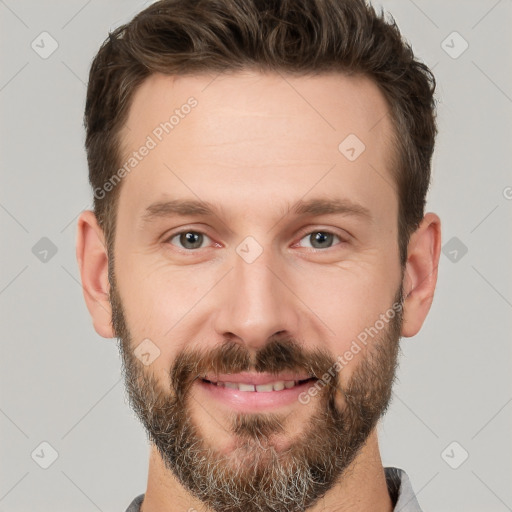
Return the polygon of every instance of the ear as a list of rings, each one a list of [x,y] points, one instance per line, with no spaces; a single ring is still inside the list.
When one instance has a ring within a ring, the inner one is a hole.
[[[416,335],[421,328],[432,304],[438,273],[438,268],[441,246],[441,221],[435,213],[427,213],[418,228],[411,236],[408,246],[408,254],[404,278],[404,311],[402,333],[402,337],[410,337]]]
[[[110,286],[108,280],[108,256],[103,231],[99,225],[93,211],[85,210],[80,215],[78,221],[78,228],[76,244],[76,255],[80,271],[83,292],[86,304],[92,319],[94,328],[99,335],[106,338],[111,338],[115,337],[112,325],[112,313],[109,298]]]

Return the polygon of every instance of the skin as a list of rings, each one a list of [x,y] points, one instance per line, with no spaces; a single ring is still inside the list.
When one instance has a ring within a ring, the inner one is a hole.
[[[169,388],[169,370],[178,353],[187,347],[211,349],[228,338],[240,343],[252,354],[263,348],[274,333],[285,333],[303,341],[308,352],[320,347],[334,357],[344,354],[354,339],[389,309],[400,285],[404,293],[402,337],[412,337],[419,331],[432,305],[441,245],[441,224],[438,216],[428,212],[410,240],[403,281],[399,261],[397,230],[398,202],[389,167],[393,153],[389,109],[378,87],[366,77],[333,74],[307,78],[248,72],[231,74],[172,77],[152,74],[136,92],[122,136],[126,157],[139,148],[159,124],[164,121],[192,95],[199,103],[121,182],[114,252],[116,282],[134,347],[147,337],[159,348],[160,356],[144,370],[164,388]],[[310,511],[391,511],[375,427],[343,477]],[[107,338],[114,337],[105,237],[92,211],[84,211],[78,220],[77,254],[86,302],[97,334]],[[192,497],[165,467],[159,452],[152,446],[143,512],[200,510],[202,504]],[[204,439],[214,439],[218,452],[229,454],[234,445],[227,412],[193,388],[190,411]],[[160,218],[144,224],[142,217],[149,204],[173,198],[199,199],[220,205],[216,216]],[[314,198],[345,198],[370,210],[372,221],[355,216],[335,214],[296,216],[288,211],[296,201]],[[283,433],[274,438],[275,447],[282,451],[300,434],[319,402],[314,400],[307,407],[298,403],[287,407]],[[353,163],[337,149],[348,134],[356,134],[367,148]],[[173,235],[182,228],[206,234],[201,249],[185,249]],[[263,251],[250,265],[235,250],[248,235],[255,239]],[[339,384],[346,385],[368,352],[364,350],[338,374]],[[310,234],[318,231],[335,233],[330,248],[313,249]]]

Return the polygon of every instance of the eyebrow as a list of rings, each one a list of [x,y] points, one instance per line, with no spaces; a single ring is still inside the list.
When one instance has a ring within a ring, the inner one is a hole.
[[[299,216],[309,215],[318,216],[328,214],[334,214],[354,216],[370,222],[374,219],[369,209],[348,199],[334,198],[336,199],[317,198],[305,201],[301,200],[294,204],[289,210],[292,214]],[[143,224],[149,223],[159,218],[165,218],[173,216],[217,216],[221,210],[221,207],[205,201],[195,200],[175,199],[173,200],[161,201],[153,203],[147,207],[142,216],[142,220]]]

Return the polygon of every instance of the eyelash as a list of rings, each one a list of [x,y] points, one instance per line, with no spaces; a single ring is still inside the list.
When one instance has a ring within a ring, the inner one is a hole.
[[[308,236],[317,233],[321,233],[329,235],[332,235],[340,240],[340,245],[347,242],[347,240],[343,238],[338,234],[329,230],[317,229],[304,233],[299,240],[299,242]],[[192,229],[184,229],[172,234],[165,239],[163,243],[170,243],[172,246],[171,240],[183,234],[188,233],[200,234],[208,238],[210,238],[207,234],[201,231]],[[307,247],[310,251],[315,252],[324,252],[335,247],[339,244],[334,244],[333,246],[323,249],[319,249],[311,247]],[[183,252],[192,253],[205,248],[188,249],[180,247],[174,246]]]

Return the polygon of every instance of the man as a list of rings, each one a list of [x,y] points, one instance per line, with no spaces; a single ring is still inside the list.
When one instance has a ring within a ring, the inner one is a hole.
[[[382,467],[377,435],[377,423],[388,408],[401,339],[418,333],[433,301],[440,250],[440,219],[433,213],[423,214],[436,132],[433,76],[404,43],[397,28],[361,0],[298,0],[277,2],[258,0],[161,0],[109,35],[91,66],[85,115],[87,152],[95,211],[83,211],[78,222],[77,254],[86,301],[97,333],[104,337],[118,337],[129,400],[152,442],[147,490],[130,504],[128,512],[230,511],[419,511],[419,506],[404,470]]]

